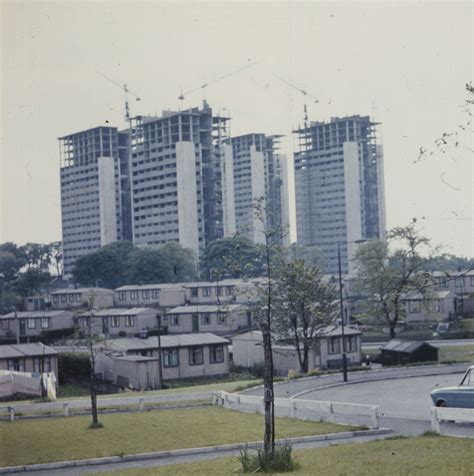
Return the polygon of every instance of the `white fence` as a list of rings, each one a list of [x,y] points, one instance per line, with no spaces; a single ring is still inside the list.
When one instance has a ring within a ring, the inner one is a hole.
[[[431,412],[431,430],[437,433],[441,433],[440,423],[444,420],[450,421],[461,422],[465,422],[474,423],[474,409],[468,408],[435,407],[432,407]]]
[[[370,419],[370,427],[374,429],[379,428],[379,421],[380,411],[378,406],[357,404],[284,398],[275,398],[275,415],[285,417],[317,421],[323,420],[324,421],[334,422],[341,417],[364,417]],[[241,411],[254,413],[255,412],[264,413],[264,404],[263,397],[228,393],[228,392],[221,391],[215,393],[213,397],[212,403],[223,407]]]
[[[61,416],[68,417],[71,411],[82,412],[90,411],[91,407],[91,403],[89,398],[85,398],[79,400],[30,403],[18,403],[14,405],[0,405],[0,416],[8,417],[9,421],[14,421],[17,416]],[[114,409],[118,410],[127,408],[141,411],[145,411],[146,405],[150,406],[171,403],[188,402],[208,400],[210,402],[214,392],[193,392],[191,393],[167,394],[163,395],[124,397],[102,398],[97,399],[97,406],[99,410]]]

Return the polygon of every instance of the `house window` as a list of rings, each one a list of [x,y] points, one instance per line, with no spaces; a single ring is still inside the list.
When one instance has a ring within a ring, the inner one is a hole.
[[[131,291],[131,299],[134,300],[138,299],[138,291]]]
[[[133,327],[134,325],[134,316],[125,316],[125,326],[128,327]]]
[[[33,360],[33,371],[36,372],[40,373],[45,372],[50,372],[51,370],[51,358],[49,357],[35,357]]]
[[[210,296],[211,292],[211,288],[209,287],[204,287],[202,290],[202,292],[203,296],[207,296],[206,297]]]
[[[212,345],[209,347],[210,355],[210,363],[220,363],[224,362],[224,355],[223,344],[219,344],[217,345]]]
[[[49,318],[41,318],[41,328],[44,329],[48,329],[49,327]]]
[[[203,348],[200,346],[189,347],[189,364],[192,365],[202,365],[203,363]]]
[[[61,295],[61,301],[62,303],[66,303],[67,301],[67,296],[68,295],[65,294]]]
[[[191,295],[191,297],[198,297],[198,288],[192,288],[190,289]]]
[[[36,320],[32,318],[28,318],[30,319],[27,319],[27,328],[30,329],[35,329],[36,327]]]
[[[221,325],[225,325],[226,323],[226,314],[222,313],[218,313],[217,316],[217,324]]]
[[[120,327],[120,317],[118,316],[112,316],[111,319],[111,327]]]
[[[338,337],[330,337],[328,343],[328,353],[331,354],[339,354],[340,352],[340,338]]]
[[[74,302],[74,294],[70,294],[68,295],[69,301],[70,302]]]
[[[440,313],[443,313],[444,311],[444,301],[440,300],[437,300],[436,303],[436,311]]]
[[[345,338],[345,342],[346,352],[357,352],[357,337],[355,336],[346,336]]]
[[[421,303],[419,300],[409,301],[409,309],[411,314],[420,313],[421,311]]]
[[[211,318],[209,313],[205,313],[201,315],[201,324],[204,325],[210,325],[211,323]]]
[[[163,352],[164,360],[163,358],[165,368],[170,367],[177,367],[179,364],[179,349],[175,348],[176,349],[168,349]]]
[[[53,303],[56,304],[58,303],[58,296],[54,295],[53,298]]]
[[[152,298],[155,299],[159,299],[159,290],[152,290]]]
[[[8,370],[13,371],[25,371],[25,363],[24,359],[9,359],[8,361],[7,359],[7,364]]]
[[[119,292],[119,300],[126,300],[126,292]]]
[[[226,289],[226,294],[227,296],[231,296],[233,293],[233,286],[226,286],[225,291]]]
[[[145,299],[149,299],[149,291],[147,290],[143,290],[142,293],[142,298]]]
[[[81,294],[76,294],[75,297],[76,302],[81,302]]]
[[[170,326],[179,326],[179,316],[176,314],[172,314],[170,315],[169,316],[169,320]]]
[[[10,321],[7,319],[0,321],[2,325],[2,329],[4,330],[8,330],[10,327]]]
[[[470,286],[473,287],[474,285],[474,276],[471,276],[470,279]]]

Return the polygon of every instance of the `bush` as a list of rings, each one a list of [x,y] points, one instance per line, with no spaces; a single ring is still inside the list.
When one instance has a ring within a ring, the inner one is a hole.
[[[67,339],[73,337],[77,331],[77,328],[70,328],[66,329],[43,330],[40,335],[39,339],[42,343],[47,344],[55,343],[55,342]]]
[[[241,450],[238,459],[242,466],[243,473],[251,473],[262,472],[266,473],[281,472],[289,472],[294,470],[298,467],[292,455],[292,447],[288,443],[280,446],[276,446],[274,452],[267,454],[262,450],[257,450],[257,452],[249,452],[247,448]]]
[[[60,353],[58,356],[58,365],[59,381],[60,385],[69,382],[74,382],[78,380],[86,380],[89,378],[90,366],[90,362],[88,354],[82,353]]]

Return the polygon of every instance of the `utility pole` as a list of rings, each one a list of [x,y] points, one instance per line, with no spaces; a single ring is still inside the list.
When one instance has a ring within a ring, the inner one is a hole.
[[[343,381],[346,382],[348,381],[347,370],[347,359],[345,341],[345,336],[344,329],[345,331],[344,314],[343,298],[342,283],[341,255],[341,251],[340,247],[341,243],[338,241],[338,262],[339,284],[339,294],[340,304],[341,324],[342,346],[342,353],[343,375]]]
[[[157,346],[158,352],[159,361],[158,363],[159,379],[160,383],[159,384],[161,390],[163,387],[163,379],[162,358],[161,336],[161,325],[162,317],[160,313],[156,314],[157,324],[157,336],[158,348]]]

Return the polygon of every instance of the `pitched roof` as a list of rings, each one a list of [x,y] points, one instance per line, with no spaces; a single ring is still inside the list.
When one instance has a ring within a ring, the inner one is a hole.
[[[82,288],[65,288],[54,291],[49,294],[54,295],[69,293],[74,294],[81,293],[97,293],[102,294],[109,293],[113,293],[113,290],[104,288],[94,287],[86,287]]]
[[[183,285],[179,283],[156,283],[158,284],[135,285],[125,285],[115,289],[116,292],[134,290],[150,290],[171,289],[176,289],[181,290],[183,287]]]
[[[14,358],[18,358],[32,356],[46,356],[57,355],[58,353],[57,351],[41,343],[30,343],[28,344],[0,345],[0,359]]]
[[[145,313],[148,314],[152,313],[153,314],[157,312],[151,308],[137,307],[135,308],[111,308],[94,311],[93,316],[96,317],[120,316],[130,316],[137,315]]]
[[[15,317],[15,312],[11,312],[8,314],[1,316],[0,315],[0,319],[5,318],[9,319],[17,317],[18,318],[51,318],[68,317],[72,317],[72,312],[65,310],[47,311],[43,311],[39,310],[37,311],[17,311]]]
[[[421,347],[427,346],[431,348],[436,349],[437,348],[428,343],[423,341],[405,341],[393,339],[381,348],[382,351],[385,350],[403,353],[411,353],[417,350]]]
[[[213,344],[230,344],[229,340],[210,333],[197,333],[193,334],[167,335],[161,337],[161,347],[163,348],[184,347]],[[150,337],[146,339],[134,338],[122,338],[109,340],[108,343],[113,347],[124,351],[157,349],[157,337]]]

